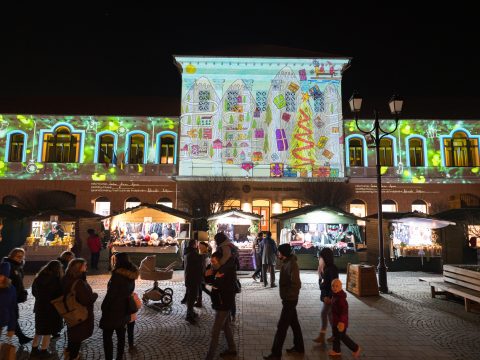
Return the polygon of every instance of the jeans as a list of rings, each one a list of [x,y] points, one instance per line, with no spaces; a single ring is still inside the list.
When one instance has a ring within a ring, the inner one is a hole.
[[[340,345],[340,340],[352,351],[354,352],[358,350],[358,346],[346,333],[347,328],[342,332],[339,331],[336,326],[332,326],[333,334],[334,338],[333,345],[333,350],[338,353],[341,352]]]
[[[113,339],[112,341],[113,332],[115,331],[117,338],[117,354],[116,359],[119,360],[123,359],[124,350],[125,346],[125,334],[126,328],[127,327],[123,326],[116,329],[103,329],[103,341],[105,356],[106,360],[113,360]]]
[[[135,321],[133,321],[127,324],[127,331],[128,343],[129,347],[133,347],[134,345],[134,333]]]
[[[332,324],[332,318],[331,307],[331,303],[326,304],[328,303],[323,302],[323,304],[321,312],[321,322],[322,320],[321,326],[321,330],[324,331],[327,329],[328,324]]]
[[[226,339],[228,345],[228,349],[233,351],[236,350],[236,345],[234,341],[231,326],[230,315],[230,311],[226,310],[217,310],[215,316],[214,323],[212,328],[211,339],[209,349],[207,354],[205,360],[213,360],[218,346],[219,338],[220,331],[223,329]]]
[[[277,325],[277,329],[271,351],[272,355],[279,357],[282,355],[282,351],[288,328],[291,327],[293,332],[294,342],[294,348],[300,351],[304,351],[304,343],[301,328],[299,323],[296,309],[297,301],[288,301],[282,300],[282,305],[283,305],[281,313],[280,318]]]
[[[255,267],[256,265],[255,271],[253,275],[255,277],[259,275],[260,274],[261,279],[259,280],[263,281],[262,274],[262,264],[260,254],[255,253]]]
[[[98,265],[100,254],[100,252],[93,253],[92,251],[91,256],[91,265],[92,269],[98,269]]]
[[[262,265],[263,271],[263,279],[265,287],[268,284],[267,279],[267,272],[269,269],[270,273],[270,284],[273,285],[275,284],[275,265],[268,264],[264,264]]]

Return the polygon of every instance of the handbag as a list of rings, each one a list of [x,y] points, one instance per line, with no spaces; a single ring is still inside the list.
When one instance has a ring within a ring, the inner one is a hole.
[[[68,294],[61,296],[51,301],[52,304],[65,321],[68,327],[73,327],[87,320],[88,316],[88,311],[87,307],[79,303],[76,299],[76,283],[81,280],[76,280],[73,284],[71,290]]]
[[[5,343],[1,343],[0,346],[0,359],[5,360],[15,360],[16,358],[16,349],[14,345],[13,344]]]

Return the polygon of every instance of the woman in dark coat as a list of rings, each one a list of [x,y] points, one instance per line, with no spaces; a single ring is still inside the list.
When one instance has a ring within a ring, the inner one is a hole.
[[[88,338],[93,334],[94,326],[94,317],[93,306],[99,294],[93,292],[86,279],[87,265],[87,261],[82,258],[77,258],[70,261],[64,278],[63,279],[63,292],[65,296],[70,292],[75,284],[76,298],[77,302],[87,307],[88,313],[88,318],[83,322],[72,327],[67,327],[68,344],[67,351],[69,355],[69,359],[74,360],[79,358],[79,352],[82,341]]]
[[[133,292],[135,288],[135,281],[139,275],[139,271],[137,267],[129,261],[128,253],[116,253],[112,258],[112,275],[108,283],[107,292],[101,307],[102,311],[102,317],[99,325],[103,332],[103,341],[106,360],[113,360],[113,340],[112,342],[113,331],[117,336],[117,354],[116,359],[123,359],[125,344],[125,337],[126,325],[130,322],[132,310],[129,306]]]
[[[16,318],[16,309],[17,305],[16,296],[16,291],[9,278],[11,268],[9,262],[2,262],[0,265],[0,337],[1,337],[3,328],[7,326],[7,337],[10,341],[14,334],[17,319]]]
[[[63,268],[61,263],[56,260],[52,260],[40,270],[32,284],[32,293],[35,298],[34,310],[35,316],[35,334],[32,345],[32,355],[42,357],[47,357],[51,355],[48,350],[52,334],[59,333],[63,326],[63,320],[51,302],[54,299],[62,295],[63,291],[61,281],[63,274]]]

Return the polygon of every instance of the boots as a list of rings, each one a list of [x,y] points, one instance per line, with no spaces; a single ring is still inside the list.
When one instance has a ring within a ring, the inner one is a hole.
[[[325,344],[325,341],[326,331],[322,330],[319,334],[317,338],[313,339],[314,342],[321,344]]]

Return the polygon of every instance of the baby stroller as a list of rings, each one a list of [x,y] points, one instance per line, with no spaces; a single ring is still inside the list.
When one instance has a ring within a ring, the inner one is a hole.
[[[171,304],[173,297],[173,290],[170,288],[161,289],[158,285],[158,281],[172,279],[173,273],[173,268],[176,264],[176,262],[171,263],[165,268],[155,268],[156,260],[156,255],[150,255],[143,259],[140,264],[140,278],[143,280],[153,280],[154,284],[152,288],[144,292],[142,300],[147,306],[149,300],[156,302],[160,301],[162,305],[166,306]]]

